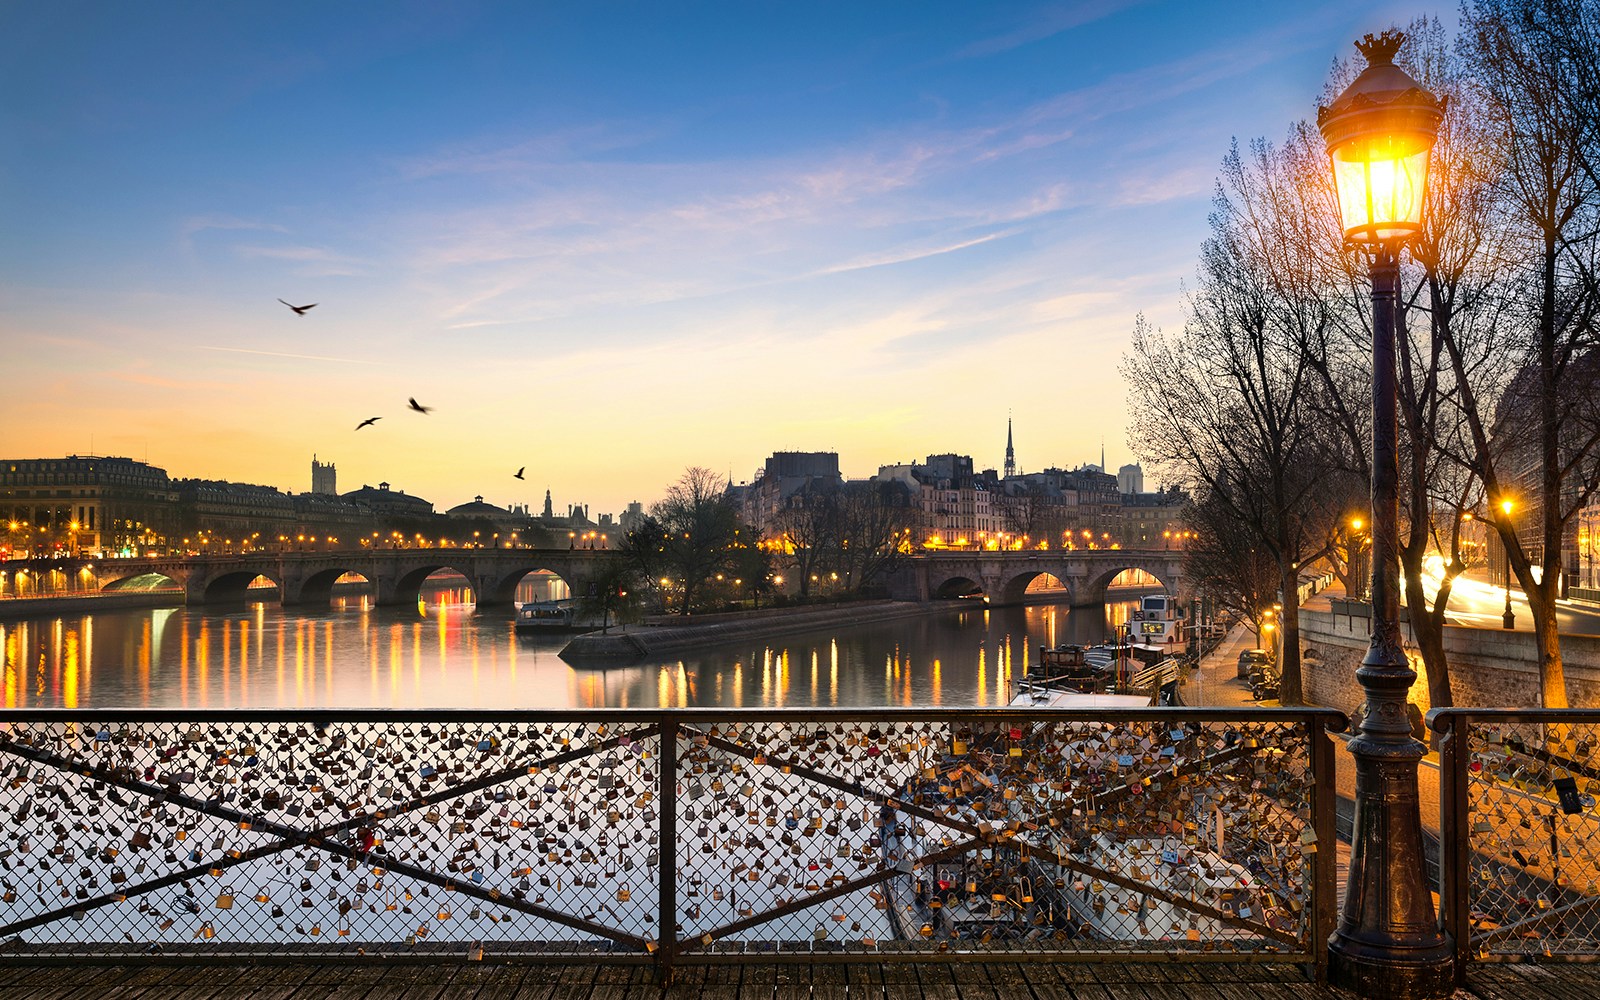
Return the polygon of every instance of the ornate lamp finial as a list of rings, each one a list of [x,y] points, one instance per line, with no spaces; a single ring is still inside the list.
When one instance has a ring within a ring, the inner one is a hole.
[[[1396,53],[1406,39],[1405,33],[1397,29],[1389,29],[1376,36],[1370,33],[1366,34],[1362,39],[1354,44],[1372,66],[1392,65]]]

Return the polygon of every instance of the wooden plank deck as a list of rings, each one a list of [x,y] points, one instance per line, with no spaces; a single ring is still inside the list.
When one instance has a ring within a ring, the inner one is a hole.
[[[1310,981],[1304,968],[1294,965],[1203,963],[1050,964],[1046,963],[763,964],[755,963],[683,967],[671,987],[662,990],[650,967],[641,965],[413,964],[329,961],[316,963],[95,965],[0,965],[0,995],[7,1000],[421,1000],[754,1000],[822,1000],[1137,1000],[1352,1000],[1352,993]],[[1476,965],[1456,1000],[1562,1000],[1596,996],[1592,965]]]

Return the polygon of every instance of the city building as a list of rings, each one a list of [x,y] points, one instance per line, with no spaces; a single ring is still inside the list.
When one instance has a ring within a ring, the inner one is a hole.
[[[391,490],[388,482],[382,482],[375,488],[365,484],[360,489],[343,494],[342,499],[351,503],[362,505],[379,518],[400,517],[428,517],[434,514],[432,503],[419,497],[407,495],[403,490],[397,491]]]
[[[618,529],[625,534],[634,530],[641,524],[646,516],[641,502],[636,501],[630,502],[618,520]]]
[[[797,495],[823,493],[838,489],[843,482],[839,468],[838,455],[834,452],[776,452],[766,460],[762,470],[751,483],[730,489],[730,498],[739,511],[742,521],[762,536],[770,535],[777,516],[796,502]]]
[[[1144,492],[1144,479],[1142,469],[1138,463],[1121,466],[1117,474],[1117,481],[1118,491],[1123,494],[1139,494]]]
[[[980,545],[1004,529],[994,501],[994,480],[992,476],[976,474],[972,457],[947,453],[928,456],[925,462],[881,466],[872,480],[878,483],[901,483],[919,513],[917,525],[923,544],[942,545]]]
[[[0,513],[5,555],[12,557],[78,553],[141,553],[164,545],[179,527],[178,497],[166,470],[127,457],[70,456],[60,458],[0,460]]]
[[[1004,468],[1003,472],[1006,479],[1010,479],[1017,474],[1017,469],[1013,444],[1012,421],[1008,415]]]
[[[332,496],[338,496],[336,484],[336,466],[332,464],[321,464],[314,454],[311,466],[311,493]]]
[[[1572,589],[1571,596],[1593,601],[1600,602],[1600,499],[1596,499],[1580,511],[1577,519],[1576,540],[1577,556],[1576,573],[1571,585]]]
[[[1559,509],[1572,513],[1563,526],[1558,564],[1562,573],[1558,594],[1563,597],[1582,577],[1580,534],[1586,500],[1597,499],[1591,488],[1600,467],[1600,457],[1589,442],[1600,428],[1600,348],[1573,358],[1562,370],[1556,387],[1556,406],[1559,419],[1557,446],[1560,461],[1573,465],[1561,485]],[[1542,497],[1543,463],[1540,435],[1542,398],[1540,371],[1530,365],[1517,372],[1501,396],[1493,419],[1491,446],[1505,496],[1488,498],[1492,505],[1509,498],[1513,503],[1512,517],[1519,543],[1537,565],[1544,561]],[[1583,461],[1573,461],[1588,448]],[[1499,557],[1503,566],[1503,548]]]
[[[181,536],[178,541],[184,551],[222,551],[259,545],[262,539],[275,543],[280,536],[299,534],[299,526],[294,501],[290,495],[272,487],[203,479],[174,480],[180,510],[179,525]]]
[[[485,502],[481,494],[472,501],[455,506],[445,512],[446,516],[455,520],[480,522],[489,526],[487,530],[507,541],[514,535],[520,537],[528,528],[532,519],[526,505],[513,505],[509,507],[501,507]],[[480,537],[474,540],[478,544],[487,544],[491,540]]]
[[[1122,493],[1121,524],[1115,536],[1123,547],[1154,548],[1182,548],[1184,527],[1181,516],[1188,499],[1182,492],[1175,490],[1151,493]]]

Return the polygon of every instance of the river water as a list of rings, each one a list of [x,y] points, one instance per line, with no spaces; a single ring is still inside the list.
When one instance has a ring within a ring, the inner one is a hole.
[[[565,708],[582,707],[982,706],[1008,703],[1013,683],[1043,644],[1102,642],[1136,602],[1123,600],[1087,610],[1051,605],[964,610],[708,647],[704,652],[599,669],[571,667],[557,655],[570,636],[517,637],[508,611],[477,613],[464,589],[430,587],[416,609],[376,608],[364,597],[336,598],[326,610],[282,609],[273,601],[214,607],[115,610],[0,622],[4,707],[312,708],[317,707]]]

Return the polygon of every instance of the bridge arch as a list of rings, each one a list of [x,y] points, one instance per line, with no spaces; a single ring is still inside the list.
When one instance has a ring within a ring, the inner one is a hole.
[[[1155,580],[1165,593],[1171,594],[1186,601],[1185,582],[1174,566],[1131,558],[1125,565],[1114,564],[1109,567],[1099,568],[1086,579],[1074,598],[1074,604],[1103,604],[1110,584],[1125,571],[1131,569],[1141,570]]]
[[[1063,569],[1039,568],[1029,568],[1006,579],[1001,586],[1000,601],[1006,605],[1026,604],[1029,586],[1040,578],[1047,577],[1056,581],[1063,588],[1068,604],[1077,604],[1075,589],[1070,578]]]
[[[99,589],[104,593],[118,593],[176,589],[183,589],[183,581],[161,572],[143,569],[107,579],[107,574],[99,574]]]
[[[334,566],[317,570],[298,581],[286,580],[283,587],[282,601],[283,605],[326,605],[332,600],[334,587],[347,575],[358,576],[370,586],[375,582],[368,572],[359,569]]]
[[[946,578],[934,587],[930,588],[932,598],[942,600],[959,598],[992,597],[985,588],[982,581],[973,577],[960,575],[953,575]]]
[[[514,603],[517,589],[530,574],[543,572],[549,574],[562,584],[571,596],[580,596],[587,588],[572,572],[570,566],[565,573],[551,564],[543,562],[532,562],[509,570],[498,567],[488,567],[475,585],[476,595],[479,606],[506,606]]]
[[[423,563],[407,566],[388,579],[379,581],[378,604],[385,605],[414,606],[420,598],[421,587],[428,578],[438,571],[453,572],[463,577],[474,592],[474,599],[478,597],[479,578],[472,571],[471,564],[458,564],[452,561],[429,561]]]
[[[282,594],[283,582],[277,575],[260,572],[257,568],[224,571],[210,576],[195,574],[185,583],[188,603],[208,603],[247,600],[251,595],[251,585],[257,578],[264,578],[270,581],[276,589],[275,597]],[[262,598],[267,594],[263,587],[258,595]]]

